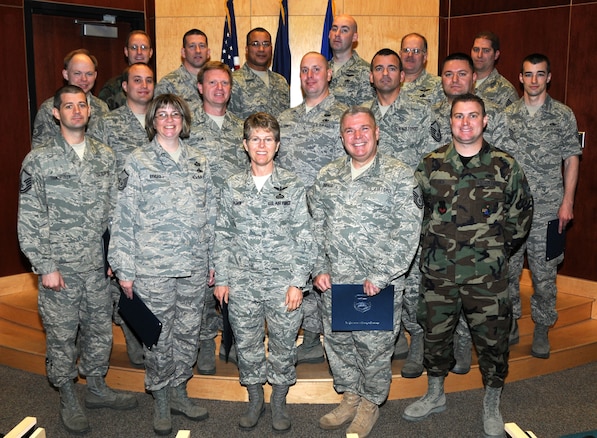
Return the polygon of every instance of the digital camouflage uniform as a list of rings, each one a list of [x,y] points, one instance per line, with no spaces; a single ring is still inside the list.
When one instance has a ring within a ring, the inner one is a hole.
[[[98,97],[106,103],[108,107],[111,111],[122,106],[126,104],[126,96],[122,87],[122,75],[117,75],[106,82],[98,94]]]
[[[250,69],[246,63],[240,69],[233,72],[232,77],[232,87],[230,100],[228,106],[228,110],[232,112],[244,121],[250,115],[257,112],[265,112],[270,114],[277,118],[281,113],[290,107],[290,91],[289,86],[285,78],[279,74],[268,69],[269,88],[261,78]]]
[[[154,98],[160,95],[169,93],[177,95],[185,100],[191,110],[195,111],[202,106],[202,102],[197,85],[197,76],[191,73],[182,64],[178,69],[174,70],[163,77],[159,80],[155,87],[154,94]]]
[[[322,292],[324,335],[324,344],[334,381],[334,389],[340,393],[349,392],[360,396],[380,406],[388,396],[392,376],[391,359],[394,349],[394,343],[399,332],[402,302],[403,278],[412,262],[418,244],[422,214],[422,200],[411,168],[396,159],[378,153],[369,169],[353,180],[351,173],[351,157],[342,157],[325,166],[320,172],[315,183],[308,194],[308,204],[312,215],[317,254],[312,276],[328,273],[333,284],[363,284],[367,279],[380,289],[394,283],[394,331],[367,331],[333,332],[331,328],[331,291]]]
[[[125,101],[124,105],[106,114],[99,118],[95,118],[90,124],[87,132],[89,136],[109,146],[115,154],[116,160],[116,169],[119,174],[124,168],[126,159],[135,148],[145,145],[148,141],[147,132],[128,106]],[[113,278],[111,282],[111,293],[114,306],[113,319],[116,324],[121,326],[125,324],[118,311],[118,304],[121,294],[121,290],[117,278]],[[141,351],[141,344],[138,342],[138,351]],[[127,343],[132,340],[127,339]]]
[[[359,56],[355,50],[350,58],[346,63],[342,65],[338,71],[333,73],[332,79],[329,84],[329,91],[335,96],[337,100],[349,106],[360,105],[374,98],[375,98],[375,91],[370,82],[370,64],[361,58]],[[334,70],[334,60],[329,60],[329,68]]]
[[[268,382],[273,385],[290,385],[296,382],[296,339],[302,318],[302,307],[289,312],[284,304],[288,287],[293,286],[303,289],[309,276],[313,250],[313,239],[304,186],[298,177],[276,165],[272,174],[259,192],[249,169],[228,179],[221,193],[220,208],[216,229],[216,239],[214,251],[216,274],[216,286],[229,286],[229,317],[235,336],[241,385],[245,386]],[[266,321],[268,332],[268,354],[266,359],[264,343]]]
[[[53,117],[53,104],[54,98],[52,97],[44,101],[38,110],[34,121],[32,139],[32,149],[42,146],[53,139],[60,131],[59,122]],[[96,119],[101,117],[109,112],[109,108],[102,100],[90,94],[87,95],[91,111],[89,119],[89,123]]]
[[[525,251],[531,272],[534,293],[531,299],[531,315],[536,324],[549,326],[555,323],[558,315],[555,307],[557,290],[556,286],[557,266],[564,260],[564,255],[546,262],[546,237],[548,220],[558,219],[558,211],[563,199],[563,188],[562,161],[574,155],[581,155],[582,151],[579,143],[576,119],[571,109],[547,95],[546,101],[534,116],[530,115],[522,98],[510,106],[505,112],[515,148],[507,151],[517,159],[527,176],[534,200],[534,209],[532,226],[527,241],[511,258],[510,295],[514,308],[514,318],[520,318],[521,312],[519,280],[523,265]]]
[[[532,197],[523,171],[512,157],[484,142],[481,151],[464,166],[452,142],[425,156],[415,173],[425,200],[425,211],[422,234],[421,268],[423,277],[418,317],[425,330],[425,352],[424,363],[429,377],[445,377],[455,364],[453,353],[453,333],[462,309],[466,317],[479,357],[479,365],[485,386],[502,387],[508,370],[509,347],[508,342],[511,320],[511,306],[507,291],[508,258],[512,249],[517,247],[526,236],[530,227],[532,212]]]
[[[380,130],[380,137],[378,143],[378,151],[401,161],[412,169],[413,173],[424,155],[430,152],[438,147],[437,139],[438,134],[433,126],[434,118],[429,105],[425,101],[416,99],[401,92],[391,105],[383,117],[377,100],[366,103],[364,106],[371,108]],[[421,276],[418,264],[418,252],[405,278],[404,307],[405,311],[402,315],[402,321],[407,331],[413,336],[422,333],[422,328],[417,321],[416,313],[418,305]]]
[[[120,176],[118,202],[115,213],[109,252],[110,265],[120,280],[134,281],[133,289],[162,323],[162,331],[157,344],[151,351],[145,349],[145,387],[152,392],[167,387],[177,387],[192,377],[192,367],[196,360],[208,267],[213,247],[213,235],[217,208],[210,173],[206,159],[200,152],[180,141],[181,155],[177,164],[154,138],[152,142],[132,152]]]
[[[280,127],[281,145],[275,160],[283,167],[295,173],[302,181],[307,189],[311,187],[314,182],[319,171],[322,167],[335,159],[346,155],[340,137],[340,118],[348,107],[330,94],[307,114],[304,102],[296,107],[286,110],[278,119]],[[323,333],[323,328],[321,318],[321,306],[320,295],[312,290],[310,285],[311,290],[305,297],[302,305],[304,317],[302,328],[313,333]]]
[[[189,145],[196,148],[209,158],[208,164],[210,169],[216,197],[219,201],[220,192],[224,186],[226,179],[248,167],[248,157],[242,145],[243,129],[243,121],[227,110],[221,130],[208,114],[203,111],[194,114],[190,136],[187,141]],[[200,341],[214,339],[217,335],[218,330],[222,328],[222,318],[216,311],[216,302],[213,293],[213,287],[206,286],[205,306],[200,334]]]
[[[129,107],[126,104],[106,114],[99,118],[94,119],[90,124],[88,130],[88,135],[109,146],[114,152],[116,156],[116,166],[119,172],[124,168],[125,160],[133,150],[148,143],[148,139],[146,131]]]
[[[519,96],[513,85],[494,68],[487,78],[479,85],[475,87],[475,94],[483,99],[486,104],[489,101],[495,104],[502,110],[518,100]]]
[[[102,235],[108,227],[115,198],[116,184],[116,171],[114,155],[110,149],[88,137],[82,160],[60,134],[27,155],[22,165],[18,217],[18,233],[21,249],[31,262],[33,270],[38,276],[38,304],[46,335],[46,367],[48,380],[59,388],[77,377],[77,357],[80,374],[87,376],[104,376],[108,369],[112,345],[111,300],[102,251]],[[56,271],[62,274],[66,287],[58,292],[43,287],[41,276]],[[77,331],[80,330],[80,357],[76,345]]]
[[[404,82],[401,87],[401,94],[405,94],[410,97],[421,99],[425,101],[432,106],[442,101],[446,97],[443,90],[441,77],[430,74],[425,70],[423,70],[420,76],[415,81],[409,82]]]

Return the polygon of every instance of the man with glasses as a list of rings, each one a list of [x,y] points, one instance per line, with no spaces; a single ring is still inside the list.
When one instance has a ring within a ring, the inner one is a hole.
[[[182,64],[179,68],[169,73],[160,80],[155,89],[155,97],[164,94],[169,93],[177,95],[186,101],[192,111],[197,110],[201,105],[201,100],[197,88],[197,75],[202,66],[210,59],[210,52],[207,35],[202,31],[198,29],[191,29],[184,34],[183,39],[183,46],[181,50]]]
[[[246,61],[242,68],[233,72],[233,78],[232,91],[228,109],[243,120],[255,112],[265,112],[277,117],[285,110],[290,107],[290,93],[289,86],[285,78],[279,74],[269,70],[272,59],[273,50],[270,33],[264,28],[258,27],[253,29],[247,34],[245,51]]]
[[[369,81],[369,64],[359,56],[353,46],[358,40],[357,23],[352,16],[343,14],[335,16],[329,34],[329,42],[333,55],[328,67],[332,70],[332,79],[329,86],[331,92],[337,100],[349,106],[361,104],[375,97],[375,93]]]
[[[442,100],[444,96],[441,83],[441,79],[437,76],[429,74],[425,68],[427,60],[427,55],[428,45],[425,37],[417,33],[411,33],[404,36],[401,41],[401,45],[400,54],[405,73],[405,77],[402,89],[405,94],[420,98],[432,105]]]
[[[127,59],[129,66],[138,63],[148,64],[153,54],[153,50],[151,46],[151,40],[148,34],[141,30],[134,30],[128,35],[127,43],[124,48],[124,54]],[[98,95],[108,106],[111,111],[124,105],[127,99],[122,87],[123,79],[123,75],[117,75],[105,83]]]
[[[486,101],[490,101],[504,109],[514,102],[519,98],[517,91],[511,83],[499,73],[495,66],[500,56],[500,44],[499,37],[491,31],[484,31],[476,34],[471,51],[471,57],[473,60],[475,72],[477,76],[474,93]]]

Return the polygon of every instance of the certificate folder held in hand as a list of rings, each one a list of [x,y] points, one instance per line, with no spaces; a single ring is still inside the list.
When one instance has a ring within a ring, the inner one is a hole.
[[[548,221],[547,233],[546,240],[546,261],[549,261],[558,257],[563,254],[565,246],[565,228],[560,235],[559,230],[559,219],[558,219]]]
[[[133,292],[133,299],[128,299],[122,290],[119,301],[119,312],[123,319],[146,347],[151,350],[153,346],[157,344],[162,328],[162,324],[154,314],[137,295]]]
[[[393,316],[394,314],[394,286],[391,285],[380,291],[379,295],[367,296],[364,292],[362,284],[333,284],[332,289],[332,331],[386,330],[387,331],[393,330],[394,326]]]

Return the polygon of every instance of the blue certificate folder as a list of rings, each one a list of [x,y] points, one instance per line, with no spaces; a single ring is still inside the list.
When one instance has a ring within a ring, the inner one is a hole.
[[[380,291],[379,295],[367,296],[363,290],[363,284],[334,284],[332,287],[332,331],[348,331],[373,330],[388,331],[393,330],[394,326],[393,316],[394,314],[394,286],[391,285]]]
[[[133,293],[133,299],[128,299],[122,290],[119,302],[119,312],[123,319],[128,325],[143,344],[150,350],[157,344],[162,328],[162,324],[149,308],[145,304],[137,294]]]

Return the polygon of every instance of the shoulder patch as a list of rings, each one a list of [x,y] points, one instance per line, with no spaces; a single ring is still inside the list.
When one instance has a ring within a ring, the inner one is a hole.
[[[20,176],[20,193],[27,193],[32,187],[32,176],[26,170],[22,170]]]
[[[127,185],[128,181],[129,174],[125,171],[127,170],[123,170],[120,174],[119,177],[119,181],[118,190],[121,191],[125,189]]]
[[[437,121],[435,121],[431,124],[430,129],[430,133],[432,137],[435,141],[439,143],[440,142],[442,137],[440,125]]]
[[[423,209],[424,203],[423,197],[420,189],[417,185],[413,190],[413,200],[415,204],[419,209]]]

